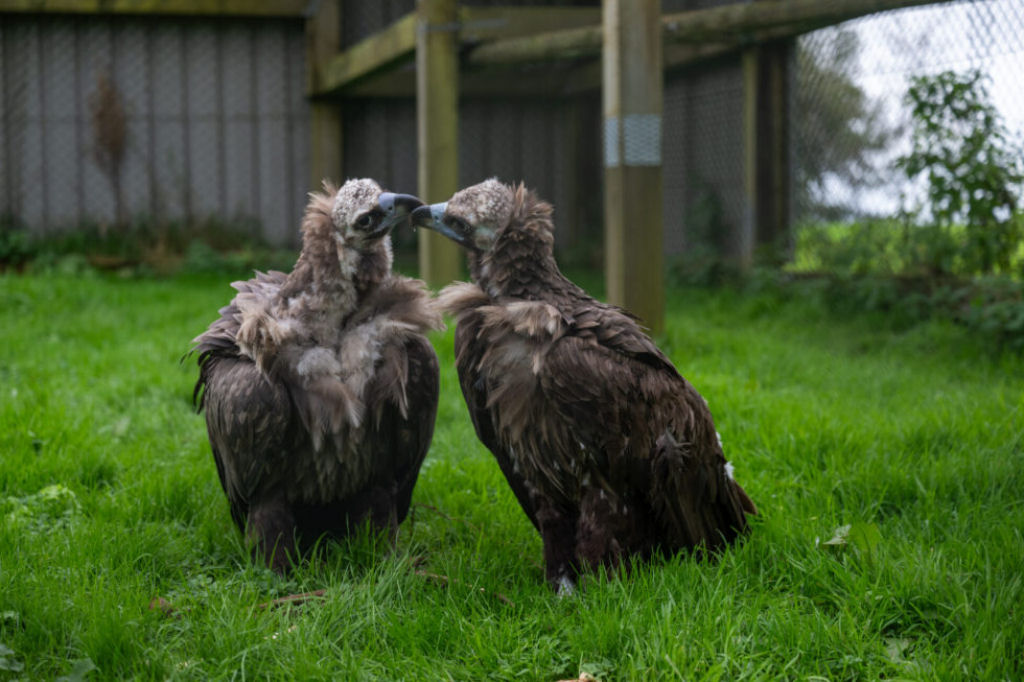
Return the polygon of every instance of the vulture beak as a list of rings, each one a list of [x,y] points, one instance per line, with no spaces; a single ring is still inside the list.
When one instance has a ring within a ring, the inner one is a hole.
[[[430,229],[441,234],[462,246],[471,247],[471,234],[454,229],[451,224],[444,220],[447,206],[447,201],[430,205],[423,205],[412,212],[412,226]]]
[[[389,192],[383,192],[378,199],[378,204],[385,214],[377,230],[379,232],[387,232],[402,222],[408,219],[415,209],[423,206],[423,202],[414,196],[405,194],[397,194]]]

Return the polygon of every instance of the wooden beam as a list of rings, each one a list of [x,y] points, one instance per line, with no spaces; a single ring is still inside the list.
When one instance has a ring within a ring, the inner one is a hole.
[[[0,14],[8,12],[30,13],[111,14],[147,15],[207,16],[268,17],[285,17],[300,18],[304,16],[309,0],[201,0],[0,0]]]
[[[456,0],[418,0],[416,32],[417,134],[418,142],[418,195],[426,202],[447,201],[458,189],[458,46],[456,30]],[[432,287],[437,288],[459,278],[461,258],[457,245],[434,231],[419,230],[419,256],[420,276]]]
[[[600,52],[603,38],[602,26],[598,25],[558,31],[538,33],[527,36],[498,40],[478,46],[468,55],[468,63],[478,66],[500,64],[511,64],[524,62],[568,59],[597,56]]]
[[[656,334],[664,329],[664,302],[661,134],[663,98],[662,42],[659,38],[659,0],[603,0],[603,90],[605,162],[605,265],[608,301],[624,307],[636,315]]]
[[[330,180],[336,183],[343,181],[342,113],[338,103],[315,97],[311,100],[310,119],[310,167],[309,190],[319,190],[324,180]],[[323,77],[322,68],[329,56],[337,52],[341,43],[341,0],[320,0],[314,13],[306,19],[307,77],[307,92],[317,92]]]
[[[789,140],[789,117],[790,58],[793,48],[793,40],[754,44],[745,50],[742,57],[743,88],[744,192],[745,208],[738,249],[738,266],[747,267],[757,261],[779,266],[785,259],[789,231],[791,190]]]
[[[740,48],[740,42],[791,37],[840,22],[883,11],[950,1],[946,0],[768,0],[755,3],[738,3],[706,9],[670,14],[661,17],[661,38],[666,43],[726,43],[731,50]],[[497,40],[478,46],[468,56],[468,63],[475,65],[505,64],[596,56],[601,52],[602,36],[599,26],[546,32],[522,37]]]
[[[591,7],[539,7],[500,6],[488,7],[464,6],[459,8],[460,38],[461,43],[469,43],[526,36],[536,34],[538,27],[544,27],[545,31],[552,31],[576,28],[586,26],[599,26],[601,21],[601,9]]]
[[[416,46],[416,12],[403,17],[389,26],[339,54],[332,56],[323,67],[324,77],[313,94],[331,94],[343,91],[347,95],[367,96],[361,93],[385,92],[387,96],[412,96],[413,88],[404,93],[404,86],[413,82],[407,77],[377,79],[379,75],[395,70],[396,65],[412,57]],[[458,20],[450,22],[451,28],[457,30],[460,43],[474,43],[480,41],[521,36],[535,31],[538,25],[562,29],[600,22],[600,10],[591,8],[539,7],[458,7]],[[368,85],[366,81],[379,81]]]
[[[486,97],[491,96],[537,98],[561,97],[596,91],[601,87],[601,64],[595,60],[565,68],[549,68],[524,71],[518,68],[507,68],[469,69],[460,71],[459,78],[460,97]],[[414,64],[401,64],[392,69],[375,73],[344,88],[341,93],[347,98],[373,97],[396,98],[414,97],[416,93],[416,75]]]
[[[791,37],[873,13],[929,4],[938,4],[950,0],[761,0],[750,3],[737,3],[700,10],[687,11],[662,16],[665,42],[689,42],[702,43],[758,37],[759,32],[780,28],[784,34],[774,33],[775,38]]]
[[[406,15],[390,25],[331,58],[322,67],[322,78],[315,93],[321,95],[334,93],[366,76],[402,61],[411,57],[417,47],[417,25],[419,20],[416,11]]]

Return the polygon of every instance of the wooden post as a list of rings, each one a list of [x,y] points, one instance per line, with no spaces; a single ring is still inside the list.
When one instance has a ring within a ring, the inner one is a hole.
[[[746,206],[740,253],[742,266],[750,265],[755,259],[775,266],[785,260],[789,232],[791,188],[789,142],[789,61],[793,41],[779,41],[748,48],[743,55],[744,109],[744,179]]]
[[[315,97],[311,100],[310,151],[310,189],[316,190],[321,188],[323,180],[328,179],[338,183],[343,182],[342,121],[341,109],[336,101]],[[340,0],[321,0],[316,6],[316,14],[306,19],[307,69],[307,93],[312,94],[322,90],[323,68],[341,47],[341,25]]]
[[[605,264],[608,301],[626,308],[636,315],[656,334],[663,330],[664,298],[661,133],[663,97],[662,48],[659,0],[603,0],[603,77],[605,172]]]
[[[458,188],[457,163],[458,159],[457,116],[458,111],[457,8],[455,0],[417,0],[416,73],[418,157],[418,192],[421,199],[430,203],[448,200]],[[441,235],[429,230],[419,230],[419,256],[420,276],[432,287],[437,288],[457,279],[461,273],[458,246]]]

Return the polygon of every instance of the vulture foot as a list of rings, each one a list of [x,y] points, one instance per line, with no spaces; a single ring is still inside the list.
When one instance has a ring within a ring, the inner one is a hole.
[[[296,556],[296,546],[294,532],[295,520],[291,509],[282,498],[269,500],[249,510],[246,534],[254,561],[262,561],[269,568],[282,575],[289,571]]]
[[[556,509],[540,496],[534,496],[538,503],[537,519],[543,543],[547,582],[557,594],[566,584],[574,586],[574,579],[578,572],[576,560],[576,519],[569,514]]]

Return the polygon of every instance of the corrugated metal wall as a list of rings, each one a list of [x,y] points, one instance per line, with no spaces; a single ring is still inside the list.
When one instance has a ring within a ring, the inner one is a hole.
[[[576,124],[567,113],[571,100],[463,98],[459,111],[459,186],[468,186],[495,176],[506,182],[524,182],[555,205],[558,227],[556,233],[560,247],[575,246],[574,239],[601,238],[601,213],[602,205],[599,140],[596,132],[600,106],[596,98],[591,107],[578,107],[585,119],[577,124],[584,126],[583,133],[572,129]],[[344,100],[343,108],[344,177],[373,177],[392,190],[415,193],[417,186],[417,161],[415,101],[410,98]],[[585,135],[583,143],[591,146],[590,163],[585,167],[575,167],[572,161],[578,157],[568,147],[572,135]],[[396,233],[394,237],[398,248],[415,241],[408,234]],[[587,193],[581,198],[577,196],[576,183],[588,184]]]
[[[304,95],[304,37],[302,20],[232,20],[228,21],[4,15],[0,31],[0,213],[11,214],[38,234],[71,227],[83,220],[112,223],[118,216],[118,194],[122,218],[164,221],[256,219],[265,238],[275,244],[297,244],[298,224],[307,191],[308,159],[308,107]],[[102,77],[111,79],[123,104],[127,137],[118,190],[94,161],[95,139],[89,101]]]
[[[12,214],[38,234],[68,228],[82,221],[114,222],[118,215],[118,193],[93,159],[94,138],[89,103],[100,76],[109,76],[121,95],[126,114],[127,147],[120,177],[120,214],[127,219],[257,221],[264,237],[272,243],[295,245],[308,181],[308,105],[304,96],[304,42],[302,20],[199,20],[5,15],[0,30],[0,141],[0,213]],[[603,195],[599,92],[587,96],[557,99],[463,98],[460,107],[459,183],[464,186],[494,175],[506,181],[524,181],[556,206],[558,246],[597,254],[603,245]],[[667,74],[663,138],[666,251],[670,256],[684,251],[696,214],[711,201],[721,210],[716,228],[726,248],[735,243],[743,213],[741,113],[742,91],[738,60],[697,71]],[[344,177],[370,176],[392,189],[415,193],[417,182],[414,98],[342,99]],[[343,0],[343,41],[350,45],[415,8],[413,0],[370,3]],[[664,2],[666,12],[724,3],[722,0]],[[396,233],[399,248],[413,239]]]

